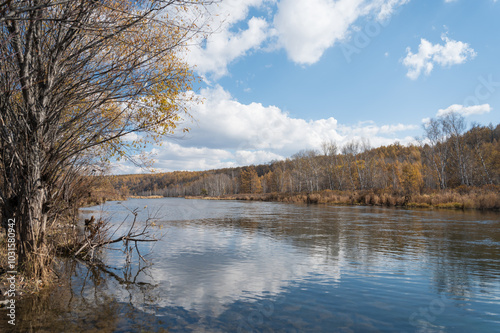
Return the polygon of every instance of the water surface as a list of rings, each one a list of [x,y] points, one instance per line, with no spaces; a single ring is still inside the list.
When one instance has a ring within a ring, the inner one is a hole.
[[[123,203],[109,202],[102,207],[93,207],[83,210],[86,215],[102,214],[116,225],[125,220],[124,228],[131,222],[130,211],[139,207],[138,220],[142,221],[156,212],[156,232],[164,234],[158,243],[141,243],[141,253],[152,252],[148,258],[154,265],[137,275],[138,267],[121,271],[124,259],[119,251],[108,251],[103,256],[109,266],[105,270],[91,269],[80,263],[69,261],[62,263],[73,275],[70,286],[62,286],[50,295],[26,301],[24,307],[20,304],[19,324],[36,332],[222,332],[500,332],[500,222],[498,213],[451,211],[427,211],[364,207],[309,206],[278,203],[166,199],[132,199]]]

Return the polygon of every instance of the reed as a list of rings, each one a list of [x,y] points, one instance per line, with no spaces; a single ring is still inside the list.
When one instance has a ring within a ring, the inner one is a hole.
[[[452,189],[437,191],[429,191],[412,195],[403,195],[402,193],[385,190],[341,191],[326,190],[312,193],[281,193],[239,194],[225,195],[218,197],[197,196],[185,197],[189,199],[232,200],[265,201],[269,201],[304,204],[360,205],[379,206],[416,208],[461,209],[496,210],[500,210],[500,189],[496,186],[487,186],[478,188],[468,188],[460,187],[456,189]]]

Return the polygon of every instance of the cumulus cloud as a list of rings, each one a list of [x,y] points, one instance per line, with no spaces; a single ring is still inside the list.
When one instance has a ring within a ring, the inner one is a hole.
[[[238,150],[235,155],[235,158],[238,165],[254,165],[264,163],[271,161],[279,160],[283,160],[284,156],[268,151],[260,150],[256,151],[242,150]]]
[[[228,74],[227,68],[229,64],[255,50],[275,50],[284,48],[291,60],[299,64],[309,65],[318,61],[325,51],[339,41],[347,39],[352,31],[356,30],[355,23],[359,19],[367,16],[369,20],[380,21],[386,20],[393,14],[396,8],[410,1],[408,0],[283,0],[279,1],[273,0],[225,0],[216,5],[208,6],[207,10],[209,14],[206,18],[215,31],[205,39],[201,38],[190,49],[186,57],[191,65],[196,66],[196,70],[205,77],[210,76],[216,79]],[[252,8],[257,9],[256,16],[248,17]]]
[[[278,32],[281,45],[286,49],[291,60],[298,63],[305,64],[311,64],[317,62],[326,49],[330,48],[336,41],[345,38],[349,27],[360,15],[362,0],[341,0],[337,2],[326,0],[311,0],[307,1],[295,0],[282,0],[278,6],[278,12],[274,19],[274,24]]]
[[[335,117],[313,120],[294,118],[276,106],[265,106],[260,103],[243,104],[235,99],[219,85],[213,88],[201,89],[199,97],[204,98],[204,103],[192,106],[191,113],[196,122],[192,123],[189,134],[180,139],[171,138],[164,141],[162,145],[154,148],[150,151],[155,161],[154,167],[161,171],[190,170],[205,170],[267,163],[271,161],[284,159],[304,149],[312,149],[321,150],[321,144],[326,141],[333,141],[341,146],[350,141],[368,138],[372,146],[388,145],[396,141],[406,144],[414,140],[410,135],[399,136],[406,132],[418,129],[417,125],[393,124],[378,125],[373,120],[352,125],[339,124]],[[136,173],[145,171],[131,166],[119,164],[113,173]]]
[[[272,160],[284,159],[303,149],[321,149],[322,142],[332,140],[341,145],[354,139],[369,138],[372,145],[377,146],[391,143],[397,140],[403,143],[411,141],[410,137],[397,138],[396,135],[402,132],[418,129],[418,126],[400,124],[379,126],[372,122],[364,122],[354,126],[340,125],[335,118],[309,120],[294,118],[276,106],[265,106],[259,103],[243,104],[236,100],[220,86],[201,90],[200,95],[206,101],[202,104],[193,106],[192,114],[196,121],[191,127],[190,133],[184,138],[173,143],[166,141],[163,146],[155,150],[157,162],[155,167],[164,170],[198,170],[266,163]]]
[[[263,42],[268,38],[269,30],[268,22],[263,17],[252,17],[248,19],[249,10],[253,7],[259,8],[271,0],[226,0],[221,2],[206,6],[203,12],[206,17],[198,18],[199,21],[207,20],[207,24],[214,30],[206,39],[200,36],[190,48],[186,56],[187,60],[191,65],[196,66],[196,70],[203,75],[211,74],[213,77],[218,78],[227,74],[227,66],[236,59],[246,54],[251,50],[258,49]],[[236,25],[246,20],[246,28],[234,29]]]
[[[206,147],[200,147],[184,146],[176,142],[164,141],[161,146],[152,150],[155,161],[154,168],[161,170],[167,170],[171,171],[178,170],[205,170],[232,167],[236,166],[234,159],[234,155],[229,151],[222,149],[214,149]]]
[[[220,86],[201,90],[200,97],[206,101],[202,104],[193,106],[192,113],[197,122],[191,128],[190,135],[184,142],[193,145],[202,145],[215,148],[242,150],[261,150],[272,151],[281,155],[292,154],[302,149],[319,149],[325,140],[332,140],[342,143],[349,141],[355,136],[373,137],[375,146],[379,136],[417,129],[416,125],[393,124],[380,126],[371,121],[358,124],[354,126],[341,125],[334,117],[314,120],[307,120],[299,118],[294,118],[276,106],[265,106],[260,103],[243,104],[236,100],[225,90]]]
[[[326,50],[331,47],[337,42],[348,38],[354,24],[359,18],[373,14],[377,20],[384,20],[391,16],[396,8],[408,2],[410,0],[374,0],[370,1],[360,0],[340,0],[336,1],[328,0],[281,0],[278,5],[278,11],[274,18],[274,25],[276,29],[280,45],[286,50],[291,60],[300,64],[312,64],[318,61]]]
[[[253,17],[248,21],[248,28],[245,30],[234,32],[227,30],[212,35],[206,42],[204,48],[200,46],[192,49],[188,56],[189,62],[196,66],[196,70],[202,74],[206,74],[211,73],[216,79],[227,74],[227,65],[239,57],[244,55],[250,50],[259,48],[263,41],[267,39],[268,33],[268,24],[264,19]]]
[[[457,104],[454,104],[445,109],[439,109],[436,115],[437,117],[441,117],[446,115],[450,113],[458,113],[464,116],[477,115],[488,113],[492,110],[491,106],[488,104],[477,105],[471,106],[465,106]]]
[[[476,52],[466,43],[449,39],[446,35],[443,35],[441,39],[445,42],[444,45],[438,44],[433,44],[422,37],[419,47],[418,53],[412,53],[411,49],[407,47],[407,56],[403,59],[403,63],[408,69],[407,75],[410,79],[415,80],[424,72],[425,75],[429,75],[433,69],[435,64],[445,67],[465,63],[468,59],[472,59],[476,56]]]
[[[244,150],[248,151],[265,149],[281,154],[292,154],[298,150],[320,146],[323,139],[330,139],[340,141],[344,138],[336,132],[337,120],[332,117],[313,121],[307,121],[303,119],[291,117],[276,106],[265,106],[259,103],[243,104],[232,98],[230,94],[221,87],[218,86],[212,89],[205,89],[200,92],[206,103],[194,107],[192,113],[197,122],[192,128],[188,140],[190,144],[201,145],[208,145],[212,147],[221,147],[225,149]]]

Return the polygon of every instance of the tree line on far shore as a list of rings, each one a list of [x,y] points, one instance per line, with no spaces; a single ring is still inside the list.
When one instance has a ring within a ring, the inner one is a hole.
[[[467,131],[465,119],[458,114],[453,113],[431,120],[424,127],[425,135],[417,144],[403,145],[397,143],[372,149],[367,140],[354,140],[341,147],[334,142],[323,142],[322,151],[312,150],[303,150],[284,160],[271,162],[267,164],[196,172],[181,171],[146,175],[129,175],[111,176],[109,184],[123,196],[136,195],[159,195],[168,197],[189,196],[219,196],[241,194],[290,193],[312,193],[326,190],[337,191],[383,191],[406,196],[441,190],[457,189],[463,191],[473,188],[479,188],[497,191],[500,184],[500,125],[481,126],[474,123]]]

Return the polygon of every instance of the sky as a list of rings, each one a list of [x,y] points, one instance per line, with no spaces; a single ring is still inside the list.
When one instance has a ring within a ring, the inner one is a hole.
[[[154,162],[154,170],[162,172],[182,170],[195,171],[259,164],[289,158],[299,151],[311,149],[321,151],[322,142],[334,142],[340,147],[351,141],[365,139],[374,147],[395,143],[410,144],[424,136],[423,125],[429,120],[453,111],[462,114],[469,125],[476,123],[483,125],[500,123],[500,19],[500,1],[492,0],[224,0],[208,8],[211,26],[215,31],[205,39],[192,42],[185,59],[202,79],[194,88],[194,92],[204,103],[190,105],[189,112],[193,119],[186,119],[179,127],[189,127],[189,134],[178,133],[164,139],[161,145],[147,145],[146,152]],[[112,163],[112,174],[145,173],[149,171],[125,160]]]

